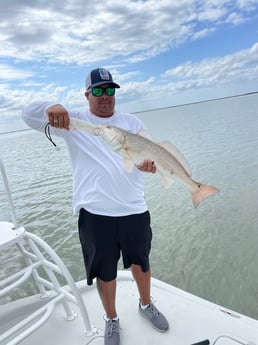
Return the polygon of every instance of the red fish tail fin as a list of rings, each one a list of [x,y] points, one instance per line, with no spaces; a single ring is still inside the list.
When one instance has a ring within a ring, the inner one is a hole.
[[[219,192],[220,191],[216,188],[212,186],[203,184],[197,182],[198,186],[198,190],[193,192],[192,193],[192,200],[195,208],[204,200],[215,193]]]

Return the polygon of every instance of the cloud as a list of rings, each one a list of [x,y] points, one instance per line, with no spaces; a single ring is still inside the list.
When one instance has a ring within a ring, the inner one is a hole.
[[[0,71],[1,79],[10,81],[11,80],[15,80],[27,78],[28,78],[34,75],[33,74],[32,72],[24,71],[26,70],[17,69],[9,65],[5,64],[0,64]]]
[[[219,0],[196,1],[188,0],[151,0],[143,1],[123,0],[111,0],[104,2],[93,0],[89,2],[82,0],[68,0],[64,2],[53,2],[42,0],[37,1],[29,0],[22,1],[16,0],[0,1],[0,17],[1,39],[0,56],[8,56],[26,60],[45,59],[49,62],[55,62],[83,64],[106,60],[109,58],[124,59],[131,62],[146,60],[186,41],[196,39],[198,30],[200,35],[209,34],[216,26],[230,21],[235,24],[245,21],[244,13],[256,6],[257,1],[249,0],[235,2],[230,0],[225,1]]]
[[[1,77],[0,88],[0,116],[10,116],[19,112],[23,105],[34,99],[52,99],[77,109],[86,106],[83,87],[83,82],[78,87],[78,79],[82,79],[80,67],[89,67],[99,65],[111,68],[114,78],[124,86],[119,91],[118,104],[134,102],[138,107],[153,104],[164,104],[165,95],[168,102],[172,102],[171,95],[178,95],[188,90],[230,84],[234,84],[257,80],[258,43],[247,49],[228,55],[209,58],[199,57],[187,62],[178,62],[172,58],[163,65],[163,54],[171,54],[173,50],[180,55],[180,48],[216,35],[222,28],[239,25],[255,17],[258,0],[207,0],[203,1],[191,0],[114,0],[104,1],[67,0],[63,2],[43,0],[0,0],[0,73]],[[157,56],[162,56],[160,66],[155,65]],[[77,77],[72,78],[77,72]]]
[[[238,25],[246,21],[246,18],[240,13],[233,12],[231,13],[227,16],[227,18],[225,22],[228,23],[236,25]]]
[[[249,81],[255,85],[258,77],[257,60],[258,62],[258,42],[248,49],[242,50],[236,53],[214,58],[207,58],[195,63],[190,61],[180,64],[173,68],[165,70],[159,77],[150,76],[146,79],[142,79],[140,71],[132,71],[119,75],[118,70],[114,69],[113,74],[115,80],[119,82],[123,87],[118,92],[117,100],[119,107],[126,103],[134,110],[144,109],[157,106],[158,107],[167,106],[172,103],[172,96],[176,95],[181,96],[188,90],[203,90],[206,88],[219,87],[222,93],[223,88],[222,85],[232,84],[237,89],[241,85],[245,85]],[[24,89],[13,89],[7,84],[0,84],[0,94],[5,96],[0,96],[0,115],[5,116],[19,114],[22,107],[29,102],[35,99],[52,100],[56,100],[69,108],[78,109],[82,109],[87,107],[87,103],[84,96],[84,89],[58,85],[54,82],[41,84],[39,88],[34,87],[28,91]],[[226,94],[226,88],[224,93],[217,95],[222,96]],[[216,97],[216,93],[208,98]]]
[[[205,37],[215,30],[214,28],[205,28],[205,29],[195,32],[192,37],[193,39],[194,40],[195,40]]]
[[[205,59],[197,63],[187,62],[174,68],[167,70],[162,77],[176,80],[181,83],[181,87],[185,87],[190,84],[191,87],[196,86],[198,87],[202,86],[213,85],[216,83],[231,80],[244,80],[247,78],[258,78],[253,75],[253,71],[258,60],[258,42],[249,49],[242,50],[236,53],[222,57],[212,58]]]
[[[236,1],[237,7],[241,8],[239,9],[244,9],[246,11],[251,11],[255,10],[255,9],[257,5],[257,0],[238,0]]]

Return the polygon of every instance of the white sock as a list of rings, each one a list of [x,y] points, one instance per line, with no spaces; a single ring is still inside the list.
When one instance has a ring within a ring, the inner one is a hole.
[[[118,321],[119,319],[119,317],[117,316],[113,318],[112,317],[112,321]]]
[[[140,304],[141,308],[141,309],[146,310],[149,306],[151,304],[144,305]]]
[[[104,320],[107,321],[111,320],[114,321],[118,321],[119,319],[119,317],[117,316],[113,318],[112,319],[108,317],[105,315],[104,316]]]

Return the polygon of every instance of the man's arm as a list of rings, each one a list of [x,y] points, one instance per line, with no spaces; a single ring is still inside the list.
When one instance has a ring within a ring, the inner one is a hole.
[[[31,103],[24,108],[22,112],[22,117],[26,124],[33,129],[43,132],[47,123],[49,122],[51,126],[58,128],[62,128],[69,129],[69,124],[70,120],[69,117],[68,112],[62,105],[51,102],[41,101],[36,101]]]

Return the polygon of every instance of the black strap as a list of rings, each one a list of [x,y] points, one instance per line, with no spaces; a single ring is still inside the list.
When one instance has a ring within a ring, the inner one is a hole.
[[[50,132],[50,125],[49,121],[46,125],[44,131],[45,129],[45,134],[47,138],[54,146],[55,147],[57,148],[57,146],[53,140],[52,139]]]

